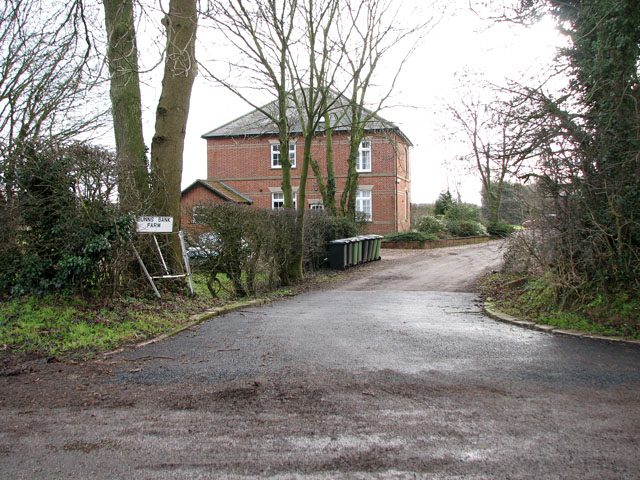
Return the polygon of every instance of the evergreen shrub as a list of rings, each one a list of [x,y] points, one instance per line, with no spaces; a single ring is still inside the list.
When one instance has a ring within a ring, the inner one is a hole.
[[[383,241],[386,242],[408,242],[415,241],[419,242],[436,241],[440,239],[437,236],[433,234],[411,231],[404,232],[398,232],[390,233],[385,235]]]
[[[502,222],[498,222],[496,223],[490,223],[487,227],[487,231],[490,236],[495,237],[501,238],[505,238],[512,234],[515,230],[514,226],[510,224]]]
[[[5,228],[0,236],[0,292],[7,294],[45,294],[55,292],[80,293],[112,291],[120,286],[122,272],[116,260],[133,233],[134,218],[120,211],[113,201],[115,190],[115,157],[105,150],[80,144],[62,145],[41,142],[22,145],[4,159],[5,165],[1,213]]]
[[[447,219],[446,223],[447,225],[447,229],[452,236],[457,237],[489,236],[485,227],[479,222],[471,220],[467,220]]]
[[[420,232],[428,234],[445,234],[447,231],[447,227],[445,222],[442,216],[435,216],[425,215],[416,222],[415,229]]]

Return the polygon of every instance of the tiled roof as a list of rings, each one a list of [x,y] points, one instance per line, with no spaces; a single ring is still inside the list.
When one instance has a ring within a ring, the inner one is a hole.
[[[277,116],[277,99],[255,110],[202,135],[202,138],[217,138],[263,136],[278,135],[278,129],[276,125],[263,111],[273,112],[273,117]],[[348,99],[342,95],[336,95],[332,97],[335,101],[332,113],[335,131],[349,132],[351,116]],[[365,131],[394,131],[401,135],[410,146],[411,143],[395,124],[375,114],[366,124]],[[292,101],[289,110],[289,122],[291,133],[296,134],[302,134],[301,120]],[[371,114],[370,110],[365,110],[365,115]]]
[[[252,204],[253,202],[250,198],[240,193],[228,185],[221,181],[215,180],[196,180],[195,182],[183,190],[182,193],[183,194],[199,185],[211,191],[225,200],[232,201],[236,203],[241,203]]]

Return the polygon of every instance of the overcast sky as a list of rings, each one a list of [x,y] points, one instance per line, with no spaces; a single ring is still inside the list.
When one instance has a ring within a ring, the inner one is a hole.
[[[445,140],[445,130],[450,126],[445,109],[447,104],[455,101],[461,94],[457,78],[465,72],[473,72],[494,83],[503,83],[505,78],[519,80],[542,69],[553,58],[562,39],[550,19],[532,27],[504,24],[496,25],[481,19],[475,14],[463,7],[456,10],[451,9],[425,39],[403,71],[391,107],[381,112],[382,116],[398,125],[414,144],[411,154],[412,203],[432,203],[441,192],[449,188],[454,192],[456,180],[462,182],[461,193],[463,201],[480,204],[480,185],[476,179],[455,173],[451,159],[466,153],[458,144]],[[206,178],[206,144],[201,135],[250,111],[251,107],[222,87],[216,87],[198,77],[193,90],[185,146],[183,188],[200,178]],[[154,108],[146,108],[145,138],[152,139]],[[142,93],[146,96],[145,105],[156,105],[150,98],[160,89],[158,85]],[[197,54],[201,60],[212,53],[200,44],[200,50]]]

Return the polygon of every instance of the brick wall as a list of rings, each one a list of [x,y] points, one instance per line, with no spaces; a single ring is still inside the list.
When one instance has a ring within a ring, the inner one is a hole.
[[[194,223],[191,213],[194,206],[221,203],[225,201],[217,195],[201,185],[197,185],[184,193],[183,194],[181,200],[181,229],[195,235],[202,233],[205,229],[200,225]]]
[[[228,138],[207,139],[207,178],[220,180],[253,200],[255,206],[269,208],[273,205],[271,189],[281,187],[281,168],[271,168],[271,143],[277,143],[277,137],[272,137]],[[383,233],[408,229],[410,224],[409,208],[405,208],[408,195],[410,202],[410,180],[408,168],[408,150],[400,137],[394,134],[389,136],[375,134],[367,137],[371,139],[372,171],[359,174],[359,185],[372,187],[372,213],[373,221],[369,226],[369,233]],[[333,138],[334,162],[338,202],[344,188],[348,170],[347,160],[350,148],[350,140],[348,134],[335,134]],[[302,137],[291,137],[296,146],[296,167],[291,170],[293,187],[299,186],[304,144]],[[312,155],[319,163],[322,172],[326,172],[325,141],[323,137],[318,137],[312,145]],[[307,209],[310,201],[322,199],[315,177],[310,168],[307,185]],[[191,198],[197,199],[195,191]]]

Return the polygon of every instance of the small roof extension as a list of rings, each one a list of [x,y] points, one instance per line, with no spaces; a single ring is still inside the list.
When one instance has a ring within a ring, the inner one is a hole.
[[[189,191],[198,186],[201,186],[213,193],[219,197],[226,201],[231,201],[237,203],[252,204],[253,202],[250,198],[240,193],[228,185],[221,181],[215,180],[197,180],[182,191],[182,195],[186,194]]]

